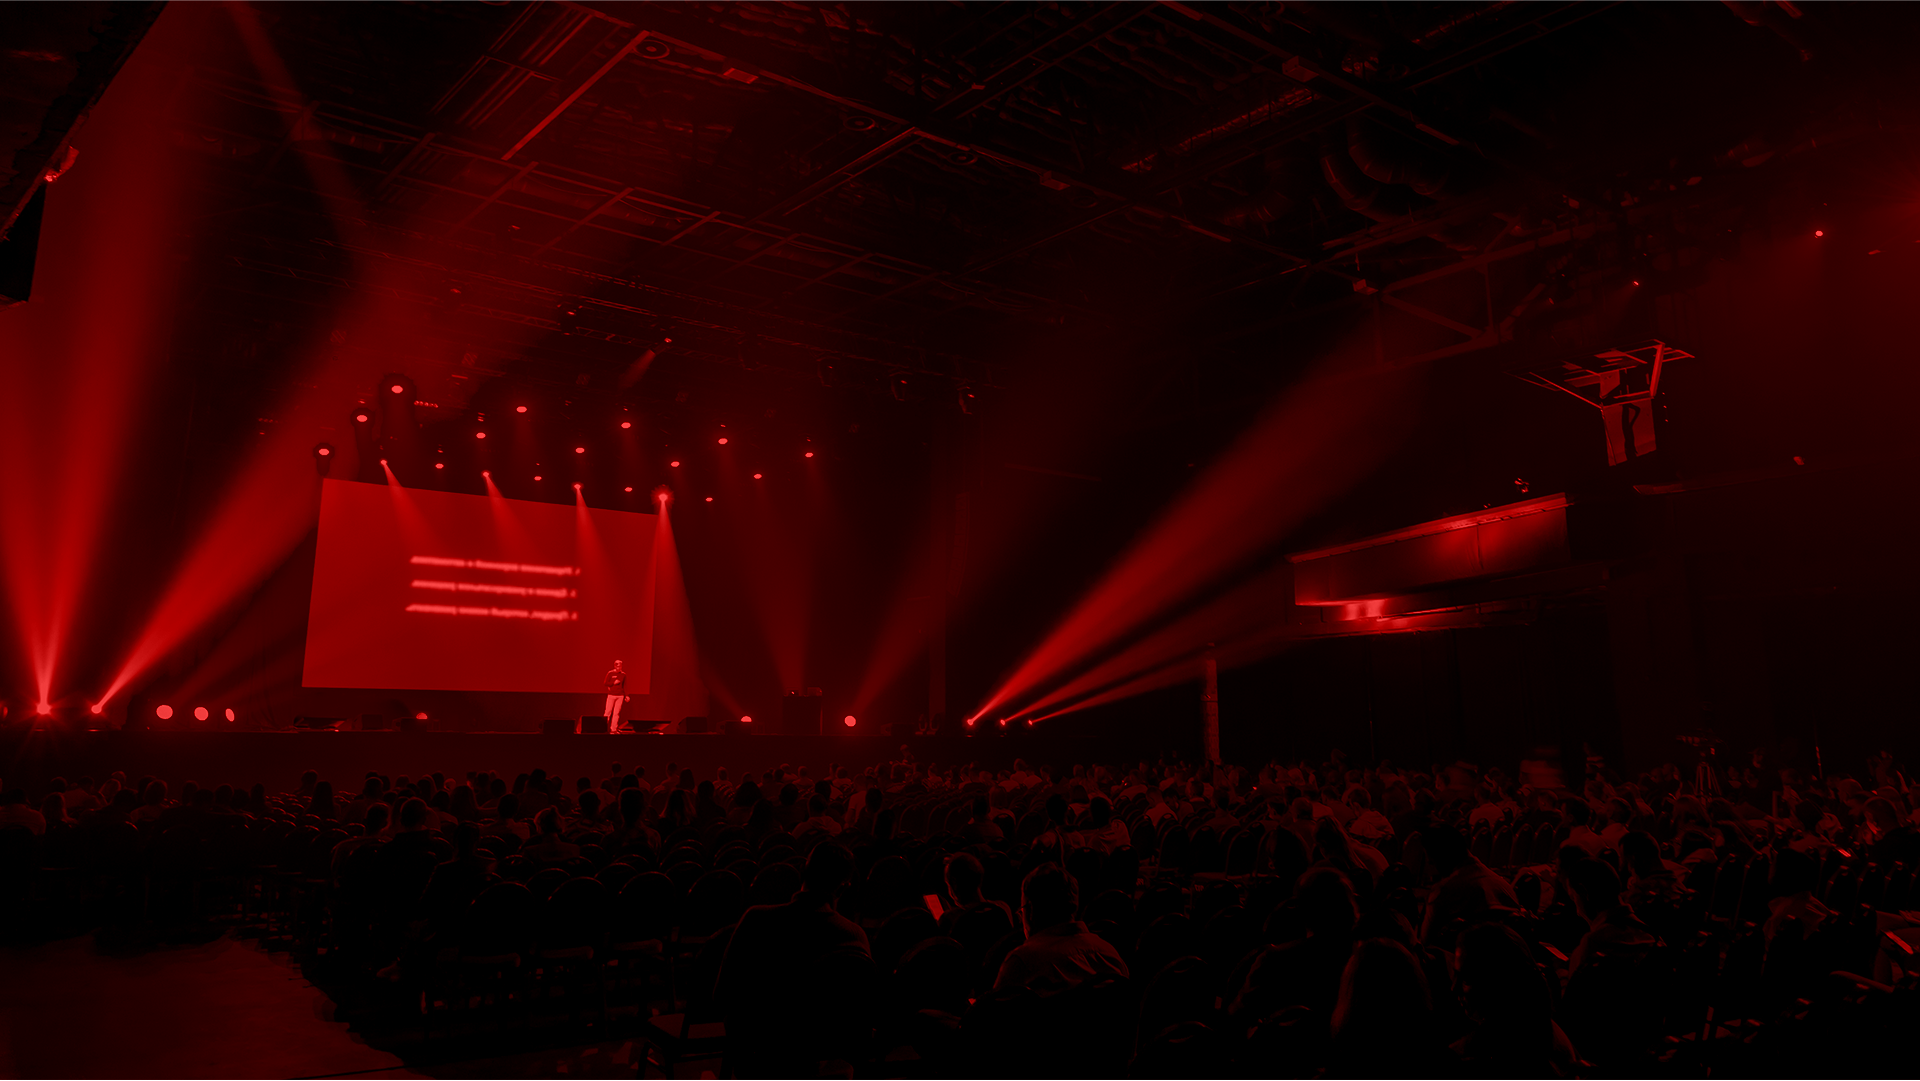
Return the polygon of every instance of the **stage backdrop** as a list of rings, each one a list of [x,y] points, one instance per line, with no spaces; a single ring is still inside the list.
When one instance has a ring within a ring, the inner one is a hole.
[[[616,658],[625,662],[630,696],[649,693],[655,601],[655,515],[331,480],[323,489],[302,678],[303,686],[499,692],[594,692]]]

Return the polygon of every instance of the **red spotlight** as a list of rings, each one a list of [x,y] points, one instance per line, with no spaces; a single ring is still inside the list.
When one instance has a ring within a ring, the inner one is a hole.
[[[670,466],[674,468],[679,468],[682,462],[675,460],[670,462]]]
[[[749,715],[742,715],[739,719],[739,723],[744,724],[748,724],[752,723],[753,718]]]
[[[492,474],[487,470],[483,470],[482,473],[483,477],[490,478]]]
[[[194,708],[193,713],[195,720],[204,721],[209,718],[210,713],[207,707],[202,706]]]
[[[37,706],[37,713],[42,716],[46,716],[50,715],[52,711],[50,703],[44,702],[40,702]]]
[[[104,713],[104,703],[96,703],[90,706],[90,712],[95,715],[100,715]]]
[[[756,480],[760,480],[764,476],[760,473],[755,473],[751,476]]]
[[[719,437],[717,441],[718,445],[726,445],[729,441],[727,437]]]
[[[320,457],[329,457],[333,452],[331,446],[323,443],[316,447],[314,453]]]
[[[540,475],[534,475],[533,480],[537,482],[543,480],[543,477]]]
[[[812,458],[816,455],[811,451],[807,451],[804,455],[805,458]]]
[[[632,423],[629,421],[624,421],[619,425],[623,430],[632,428]]]
[[[1817,229],[1813,232],[1816,237],[1824,237],[1824,230]]]
[[[155,714],[159,719],[164,720],[171,719],[174,714],[173,707],[167,704],[162,704],[155,708]]]
[[[1637,287],[1641,283],[1637,280],[1631,282],[1632,285]]]
[[[414,714],[414,719],[423,721],[429,719],[428,713],[421,711]]]
[[[524,413],[528,412],[528,407],[524,405],[516,406],[516,412],[524,414]]]
[[[380,459],[379,462],[383,467],[387,467],[389,463],[387,459]]]
[[[235,710],[229,707],[224,710],[225,719],[229,722],[233,722],[237,719]]]
[[[367,423],[370,418],[368,414],[364,413],[355,414],[355,421],[359,423]]]
[[[1004,728],[1008,726],[1009,722],[1007,718],[1001,718],[998,723],[1000,727]]]
[[[584,454],[585,450],[584,446],[577,446],[574,452],[577,454]]]
[[[484,439],[487,437],[485,431],[479,431],[475,433],[475,439]]]
[[[631,493],[634,489],[630,486],[628,486],[623,489],[627,493]]]
[[[965,727],[970,728],[976,727],[976,719],[969,718],[964,723]]]
[[[576,482],[571,486],[577,491],[582,489],[582,483]]]
[[[394,394],[399,395],[405,393],[405,387],[401,384],[396,383],[390,386],[390,391]]]
[[[843,718],[843,724],[847,727],[851,728],[856,726],[857,722],[856,718],[852,715],[848,715]]]
[[[444,469],[444,463],[438,462],[434,464],[434,469]]]
[[[705,502],[710,503],[714,501],[714,497],[709,496],[704,499]]]

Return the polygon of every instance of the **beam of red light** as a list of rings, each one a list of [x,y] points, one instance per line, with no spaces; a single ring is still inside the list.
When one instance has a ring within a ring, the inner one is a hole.
[[[178,282],[174,229],[193,216],[185,194],[192,174],[184,167],[155,170],[154,161],[178,162],[162,112],[179,75],[158,58],[190,40],[191,13],[166,11],[106,91],[77,140],[84,160],[47,190],[33,300],[0,314],[0,457],[11,464],[0,476],[0,566],[9,608],[25,652],[37,703],[50,705],[70,692],[71,671],[100,663],[77,648],[80,640],[110,638],[81,628],[103,605],[90,594],[101,578],[97,562],[111,510],[122,491],[128,448],[166,331],[164,315],[175,307]]]
[[[671,522],[670,501],[656,501],[657,512],[650,599],[654,615],[653,656],[650,674],[648,708],[660,719],[676,722],[687,716],[703,716],[707,713],[709,684],[705,682],[691,612]],[[726,701],[727,708],[736,715],[742,712],[734,701]]]
[[[1279,542],[1308,515],[1369,471],[1396,444],[1404,398],[1385,377],[1365,380],[1314,379],[1283,395],[1235,444],[1181,495],[1025,658],[973,716],[979,718],[1032,699],[1092,663],[1104,653]]]

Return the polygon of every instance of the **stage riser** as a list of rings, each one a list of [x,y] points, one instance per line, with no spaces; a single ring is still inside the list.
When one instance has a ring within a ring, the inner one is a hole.
[[[1121,748],[1110,740],[1026,738],[924,738],[654,735],[429,734],[389,732],[206,733],[176,732],[15,733],[0,745],[4,784],[37,789],[51,776],[103,778],[116,770],[161,777],[175,787],[188,779],[204,785],[265,783],[272,792],[292,789],[305,769],[315,770],[344,794],[357,791],[367,771],[418,777],[438,771],[458,777],[483,769],[510,777],[539,767],[566,779],[569,789],[579,776],[601,781],[616,760],[628,770],[644,765],[649,782],[658,782],[671,762],[705,780],[723,765],[733,778],[786,764],[807,767],[816,779],[834,764],[856,770],[899,758],[904,744],[919,761],[941,768],[973,761],[988,769],[1007,767],[1017,755],[1037,763],[1129,762],[1154,753],[1150,748]]]

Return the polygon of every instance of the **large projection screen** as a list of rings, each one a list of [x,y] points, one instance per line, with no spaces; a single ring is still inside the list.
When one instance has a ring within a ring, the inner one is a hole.
[[[654,515],[328,479],[323,488],[302,683],[308,687],[475,691],[599,693],[614,659],[625,662],[628,695],[648,693],[653,625]]]

